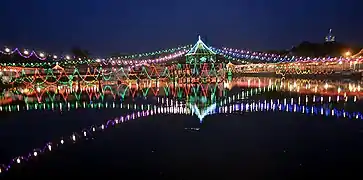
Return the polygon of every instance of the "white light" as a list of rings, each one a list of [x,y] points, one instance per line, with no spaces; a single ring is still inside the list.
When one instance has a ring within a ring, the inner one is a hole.
[[[55,55],[52,57],[55,59],[57,59],[57,56]]]
[[[70,56],[66,56],[66,59],[69,60],[70,58]]]
[[[9,53],[10,51],[10,49],[9,48],[5,48],[5,52]]]
[[[64,140],[63,139],[60,141],[62,145],[63,143],[64,145]]]
[[[20,158],[16,158],[18,159],[16,160],[19,165],[21,161]]]
[[[28,55],[30,53],[26,50],[25,49],[24,54]]]
[[[45,56],[44,53],[40,53],[39,55],[40,57],[44,57]]]
[[[50,152],[52,149],[52,147],[49,143],[48,148]]]
[[[103,126],[102,124],[101,129],[104,129],[104,125]]]
[[[94,132],[97,130],[93,127],[92,130]]]
[[[76,136],[74,134],[72,137],[73,142],[74,141],[76,141]]]
[[[36,151],[32,154],[36,157],[38,155]]]
[[[85,137],[87,134],[85,130],[83,134],[84,134]]]

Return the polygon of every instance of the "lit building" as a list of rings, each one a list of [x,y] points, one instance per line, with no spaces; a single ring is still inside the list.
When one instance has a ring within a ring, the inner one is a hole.
[[[325,42],[335,42],[335,37],[332,33],[332,29],[330,29],[328,34],[325,38]]]

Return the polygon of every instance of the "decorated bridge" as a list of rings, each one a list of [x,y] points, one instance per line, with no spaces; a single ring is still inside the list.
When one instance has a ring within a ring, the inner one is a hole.
[[[33,83],[42,82],[49,82],[98,81],[103,80],[124,81],[149,79],[150,80],[166,79],[170,80],[188,82],[217,82],[229,77],[233,74],[262,74],[284,76],[291,74],[294,75],[348,75],[358,74],[360,77],[362,70],[363,50],[356,54],[343,57],[305,57],[287,56],[227,48],[217,48],[205,45],[200,36],[198,40],[194,45],[188,45],[149,53],[94,59],[80,58],[76,58],[69,55],[53,55],[38,51],[22,50],[18,48],[12,49],[7,47],[0,52],[0,75],[4,83],[29,82]]]

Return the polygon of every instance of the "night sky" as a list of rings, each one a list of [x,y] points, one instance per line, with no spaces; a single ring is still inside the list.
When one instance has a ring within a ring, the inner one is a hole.
[[[94,55],[106,55],[117,52],[129,53],[136,52],[146,52],[195,43],[199,33],[207,44],[217,47],[223,46],[256,50],[285,49],[297,44],[304,40],[315,42],[322,41],[331,27],[338,41],[363,45],[363,25],[362,21],[363,13],[363,1],[359,0],[209,0],[186,0],[180,1],[162,0],[32,0],[3,0],[0,6],[0,17],[2,21],[0,28],[0,45],[7,45],[34,48],[48,52],[69,52],[72,47],[77,46],[88,50]]]

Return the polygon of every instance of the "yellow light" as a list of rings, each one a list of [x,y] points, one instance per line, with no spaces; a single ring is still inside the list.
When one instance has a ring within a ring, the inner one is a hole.
[[[345,52],[345,56],[351,56],[351,52],[350,51],[346,51],[348,52]]]

